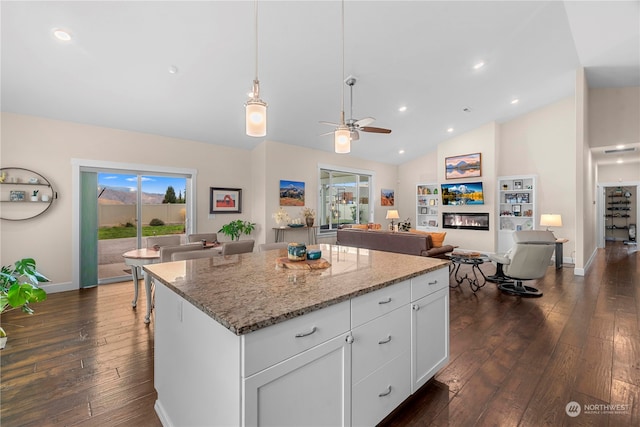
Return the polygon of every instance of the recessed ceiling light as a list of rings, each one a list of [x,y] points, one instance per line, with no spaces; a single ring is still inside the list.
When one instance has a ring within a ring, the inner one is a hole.
[[[174,65],[172,65],[168,68],[168,72],[171,74],[177,74],[179,70],[177,69],[179,68]]]
[[[406,106],[402,106],[398,108],[398,111],[400,112],[404,112],[408,109],[407,108]]]
[[[617,146],[616,144],[616,149],[621,149],[625,147],[625,145],[623,144],[618,144]]]
[[[450,126],[447,130],[447,132],[451,133],[452,132],[455,130],[451,127]]]
[[[69,32],[65,30],[57,28],[53,30],[53,36],[62,41],[69,41],[71,40],[71,36]]]
[[[518,104],[519,103],[519,99],[513,99],[511,102],[512,105]]]
[[[623,160],[622,159],[618,159],[616,163],[621,164],[623,163]]]
[[[482,61],[481,61],[477,63],[473,66],[474,71],[475,70],[477,70],[483,67],[486,64]]]
[[[405,150],[401,149],[401,151],[400,149],[398,153],[400,154],[404,154],[405,152]]]

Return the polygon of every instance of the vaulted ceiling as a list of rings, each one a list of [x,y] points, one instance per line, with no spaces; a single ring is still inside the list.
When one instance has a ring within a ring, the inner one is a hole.
[[[585,66],[589,87],[640,86],[640,10],[638,1],[345,1],[344,76],[342,72],[341,2],[337,1],[259,1],[259,32],[258,69],[262,98],[269,103],[267,139],[323,150],[333,151],[332,136],[319,136],[332,129],[318,121],[339,122],[343,88],[345,92],[346,114],[350,117],[349,92],[343,81],[347,75],[357,76],[353,101],[353,118],[376,117],[372,125],[393,129],[390,135],[365,133],[351,145],[354,156],[395,165],[434,150],[438,143],[491,121],[503,122],[573,94],[576,69]],[[255,72],[254,1],[77,2],[1,2],[1,106],[5,111],[251,149],[262,141],[244,134],[244,106]],[[54,28],[66,29],[73,37],[66,43],[51,36]]]

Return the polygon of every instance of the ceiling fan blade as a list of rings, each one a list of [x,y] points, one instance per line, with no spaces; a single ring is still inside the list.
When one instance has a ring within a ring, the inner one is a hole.
[[[350,132],[350,137],[351,141],[355,141],[359,140],[359,133],[356,131],[354,130]]]
[[[390,129],[381,128],[377,127],[361,127],[358,129],[365,132],[380,133],[388,134],[392,132]]]
[[[319,136],[323,136],[330,135],[334,134],[335,131],[328,131],[330,132],[326,132],[319,135]]]
[[[319,121],[320,124],[328,125],[336,127],[340,126],[339,125],[339,124],[331,122],[323,121]]]
[[[359,127],[365,127],[375,121],[375,118],[369,117],[368,117],[355,121],[355,123],[354,124]]]

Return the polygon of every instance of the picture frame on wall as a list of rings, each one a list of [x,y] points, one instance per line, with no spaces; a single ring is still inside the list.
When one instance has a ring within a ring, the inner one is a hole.
[[[25,191],[17,190],[11,190],[10,193],[10,201],[13,202],[20,202],[25,201]]]
[[[426,207],[422,207],[421,210],[421,214],[426,214],[428,213],[428,209]]]
[[[241,213],[242,201],[242,189],[238,188],[230,188],[210,187],[210,214],[223,213]]]
[[[305,183],[296,181],[286,180],[280,180],[279,192],[280,206],[305,206]]]
[[[445,158],[445,179],[451,179],[477,177],[481,177],[481,153],[470,154],[448,157]]]
[[[392,189],[381,189],[381,206],[394,206],[395,202],[395,191]]]

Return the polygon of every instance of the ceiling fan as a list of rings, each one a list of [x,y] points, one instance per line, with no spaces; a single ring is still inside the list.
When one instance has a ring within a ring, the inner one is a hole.
[[[354,141],[359,139],[359,131],[375,133],[380,133],[387,134],[392,133],[390,129],[368,126],[376,120],[371,117],[366,117],[362,119],[353,119],[353,87],[357,81],[356,77],[350,76],[345,79],[345,84],[350,87],[350,115],[349,119],[345,120],[344,125],[350,130],[350,139]],[[325,121],[320,121],[320,123],[336,127],[340,126],[339,124]],[[333,134],[333,131],[322,134],[323,135]]]

